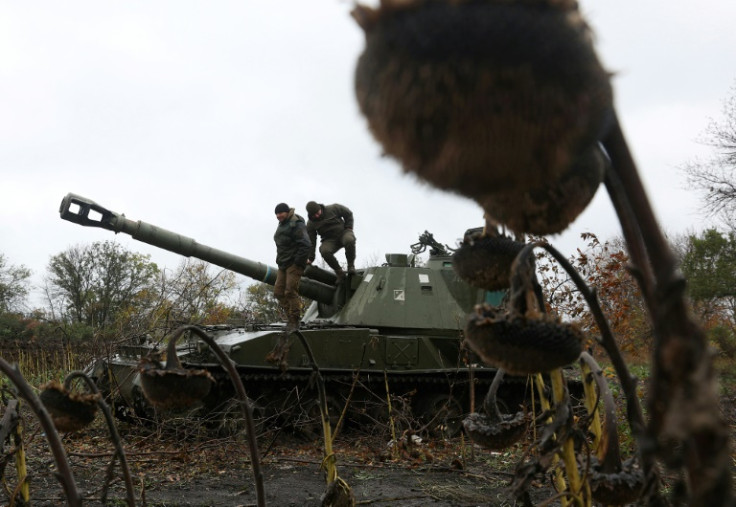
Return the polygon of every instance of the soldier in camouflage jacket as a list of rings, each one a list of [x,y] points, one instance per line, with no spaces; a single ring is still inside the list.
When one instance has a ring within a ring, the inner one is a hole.
[[[274,237],[277,249],[276,261],[278,266],[277,278],[274,287],[274,295],[287,315],[287,331],[298,329],[301,317],[301,302],[298,292],[298,286],[307,264],[310,251],[313,251],[303,218],[295,213],[294,209],[283,203],[279,203],[274,210],[279,222]]]
[[[322,257],[325,261],[335,272],[340,281],[346,276],[334,254],[344,247],[346,257],[348,274],[355,274],[356,240],[353,230],[353,214],[350,209],[343,205],[337,203],[325,206],[314,201],[309,201],[306,206],[308,214],[307,231],[312,245],[309,259],[310,263],[314,261],[318,234],[321,240],[319,250]]]

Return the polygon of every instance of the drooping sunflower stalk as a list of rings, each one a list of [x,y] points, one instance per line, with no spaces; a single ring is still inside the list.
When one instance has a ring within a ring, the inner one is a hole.
[[[73,507],[82,507],[82,497],[78,489],[65,451],[58,433],[51,417],[41,401],[16,366],[12,366],[0,357],[0,369],[17,388],[19,396],[25,400],[40,422],[52,453],[58,472],[57,476],[62,485],[69,505]]]
[[[352,14],[366,34],[365,50],[359,58],[355,76],[356,98],[371,132],[387,154],[399,161],[405,171],[438,188],[470,197],[484,209],[487,226],[501,225],[518,234],[554,234],[562,231],[586,208],[602,180],[612,200],[655,331],[649,404],[650,419],[646,427],[633,397],[627,396],[627,413],[641,453],[641,463],[647,478],[642,501],[660,503],[655,460],[684,473],[687,482],[675,490],[688,492],[684,502],[701,505],[731,505],[733,498],[728,428],[719,409],[714,372],[705,335],[689,313],[675,259],[655,218],[615,112],[610,75],[598,60],[590,29],[574,0],[382,0],[377,8],[357,6]],[[476,342],[483,358],[512,372],[515,365],[528,371],[532,366],[514,355],[513,344],[491,332],[503,325],[522,330],[524,322],[481,311],[468,331],[482,331],[469,339]],[[633,381],[615,353],[611,358],[624,388],[632,391]],[[491,336],[505,352],[493,353]],[[542,340],[545,347],[552,343],[554,332]],[[611,355],[611,340],[601,342]],[[526,346],[533,341],[517,333]]]
[[[591,472],[590,483],[593,499],[606,505],[623,505],[633,502],[642,497],[642,492],[645,482],[643,473],[637,466],[636,460],[632,459],[622,464],[621,460],[615,409],[615,405],[612,394],[598,364],[589,353],[585,352],[581,355],[581,367],[592,379],[597,387],[604,410],[604,430],[595,448],[598,457],[594,461]],[[597,414],[597,406],[598,396],[589,405],[593,412]],[[598,422],[598,417],[594,416],[593,420]],[[590,396],[596,396],[593,391]]]
[[[309,343],[301,332],[298,330],[294,332],[304,348],[316,378],[316,382],[319,398],[319,407],[323,433],[324,453],[322,465],[326,472],[326,479],[327,485],[320,504],[324,507],[351,507],[355,505],[354,493],[348,483],[339,476],[336,463],[336,456],[333,449],[333,437],[329,414],[325,384]]]
[[[72,371],[65,377],[63,385],[53,381],[46,384],[40,395],[40,399],[51,415],[55,426],[60,431],[66,432],[79,430],[89,425],[94,419],[98,408],[101,409],[107,425],[111,440],[115,447],[116,451],[113,455],[102,491],[102,503],[105,503],[109,484],[116,459],[119,459],[126,489],[126,500],[129,507],[135,507],[135,497],[132,480],[125,451],[110,409],[93,380],[82,371]],[[73,381],[81,378],[89,393],[82,393],[73,391]]]
[[[245,422],[258,506],[265,507],[265,495],[252,408],[241,379],[231,360],[213,338],[197,326],[187,325],[176,329],[168,339],[166,365],[162,366],[157,357],[142,358],[139,364],[139,368],[144,394],[151,403],[162,409],[176,409],[188,407],[205,397],[209,391],[214,380],[207,370],[190,370],[182,367],[176,348],[176,342],[187,331],[194,333],[208,345],[229,375],[235,389]]]

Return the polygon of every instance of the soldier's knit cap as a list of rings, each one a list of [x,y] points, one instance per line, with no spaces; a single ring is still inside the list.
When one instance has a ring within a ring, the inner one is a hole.
[[[290,209],[289,205],[285,203],[280,203],[276,205],[275,210],[275,214],[281,213],[284,212],[288,212]]]
[[[320,211],[321,207],[321,205],[314,201],[309,201],[306,205],[306,209],[309,214],[313,215],[319,211]]]

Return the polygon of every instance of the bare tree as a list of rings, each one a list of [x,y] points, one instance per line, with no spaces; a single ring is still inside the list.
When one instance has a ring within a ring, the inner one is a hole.
[[[128,251],[115,242],[105,241],[86,246],[74,245],[61,253],[52,257],[47,268],[46,283],[50,301],[55,302],[56,309],[61,309],[63,317],[72,322],[82,323],[100,329],[109,326],[119,317],[127,313],[137,313],[137,307],[148,299],[147,295],[151,290],[158,268],[155,264],[149,261],[149,256]]]
[[[236,294],[237,285],[235,274],[231,271],[223,269],[212,269],[216,267],[204,261],[186,258],[182,261],[174,272],[170,274],[164,272],[159,283],[159,291],[164,300],[168,301],[168,314],[169,319],[178,323],[201,324],[211,324],[226,321],[233,312],[233,303],[228,300]]]
[[[731,87],[730,96],[724,101],[722,110],[723,118],[718,120],[711,119],[703,134],[701,143],[713,148],[714,154],[706,160],[698,160],[687,163],[683,168],[689,185],[702,193],[704,201],[703,209],[708,213],[719,218],[732,230],[736,230],[736,83]]]
[[[8,264],[4,255],[0,253],[0,312],[17,311],[21,310],[25,302],[29,289],[28,280],[30,276],[30,270],[23,265],[17,266]]]
[[[278,302],[273,294],[273,287],[263,283],[255,283],[248,286],[242,296],[242,300],[241,304],[247,321],[255,323],[270,323],[284,320],[285,317]]]

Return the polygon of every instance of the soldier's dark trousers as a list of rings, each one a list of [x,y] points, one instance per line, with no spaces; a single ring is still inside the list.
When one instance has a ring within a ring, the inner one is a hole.
[[[341,270],[340,264],[335,257],[335,253],[344,247],[348,268],[354,267],[356,255],[356,239],[353,230],[345,229],[340,238],[322,239],[319,249],[320,254],[330,268],[336,271]]]
[[[287,316],[287,329],[291,330],[295,330],[299,328],[301,316],[301,302],[298,292],[299,283],[304,272],[303,268],[293,265],[285,269],[278,269],[276,281],[274,285],[274,295],[285,312]]]

